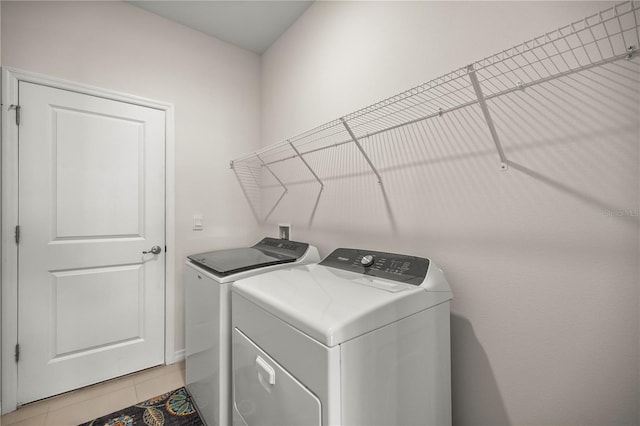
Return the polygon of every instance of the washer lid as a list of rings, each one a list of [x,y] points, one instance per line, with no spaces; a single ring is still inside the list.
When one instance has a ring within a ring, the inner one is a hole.
[[[219,276],[225,276],[244,271],[280,264],[293,262],[303,255],[308,248],[308,244],[298,242],[276,239],[267,237],[252,247],[248,247],[207,252],[188,256],[191,261],[206,268]]]
[[[452,299],[451,291],[429,291],[424,287],[361,274],[316,264],[278,270],[236,281],[233,286],[233,292],[245,298],[318,341],[328,346],[334,346],[428,308]],[[445,277],[440,273],[434,275],[443,281]]]

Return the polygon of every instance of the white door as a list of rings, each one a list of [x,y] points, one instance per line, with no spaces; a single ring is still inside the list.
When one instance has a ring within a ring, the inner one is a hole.
[[[19,96],[21,122],[19,128],[19,214],[20,240],[18,248],[18,405],[156,365],[164,363],[164,320],[165,176],[165,111],[20,81]],[[153,246],[161,248],[161,254],[145,253]]]

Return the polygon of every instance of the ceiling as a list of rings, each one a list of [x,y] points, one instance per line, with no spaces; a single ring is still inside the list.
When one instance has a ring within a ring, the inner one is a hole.
[[[131,4],[161,16],[258,54],[264,53],[298,18],[311,4],[313,0],[277,1],[268,0],[256,1],[232,0],[221,1],[215,0],[198,1],[184,0],[177,1],[152,0],[127,1]]]

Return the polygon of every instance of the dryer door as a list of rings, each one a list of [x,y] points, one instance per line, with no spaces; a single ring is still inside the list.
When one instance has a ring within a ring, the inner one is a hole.
[[[256,345],[245,335],[236,328],[233,334],[233,362],[234,414],[234,426],[252,425],[271,426],[321,425],[321,404],[318,398]]]

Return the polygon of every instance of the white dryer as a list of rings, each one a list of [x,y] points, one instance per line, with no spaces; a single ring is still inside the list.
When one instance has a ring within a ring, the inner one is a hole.
[[[265,238],[254,246],[208,252],[188,256],[185,280],[186,384],[201,417],[208,426],[227,426],[231,424],[231,288],[234,281],[268,271],[293,265],[317,262],[321,259],[316,248],[306,243],[270,238]]]
[[[442,271],[426,258],[344,248],[336,250],[318,264],[288,268],[236,281],[232,291],[234,425],[291,426],[332,425],[451,425],[450,310],[451,291]]]

